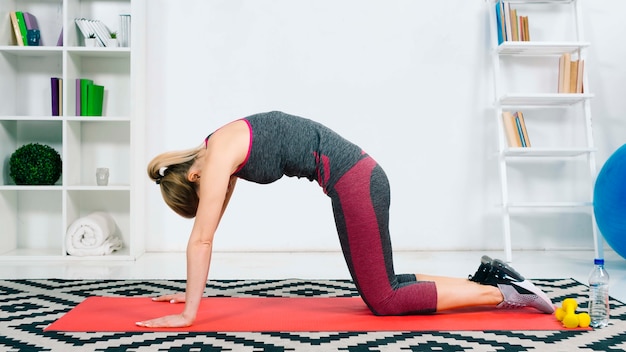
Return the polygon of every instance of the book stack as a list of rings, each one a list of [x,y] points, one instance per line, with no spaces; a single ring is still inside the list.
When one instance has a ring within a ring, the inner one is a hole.
[[[63,78],[53,77],[51,79],[51,98],[52,116],[63,116]]]
[[[507,137],[508,147],[531,147],[531,145],[525,123],[523,114],[521,111],[513,112],[507,111],[503,111],[502,115],[504,126],[505,133]]]
[[[500,0],[496,2],[496,22],[498,38],[498,44],[501,44],[506,41],[530,41],[530,37],[528,21],[528,16],[518,16],[517,10],[512,8],[509,2]]]
[[[27,36],[28,30],[39,30],[38,22],[35,16],[28,12],[16,11],[10,13],[11,22],[16,40],[18,46],[29,46]],[[38,45],[42,45],[40,41]]]
[[[93,80],[89,79],[78,78],[76,81],[76,116],[102,116],[104,93],[104,86],[95,84]]]
[[[581,59],[577,60],[571,60],[571,54],[567,53],[562,55],[559,59],[558,89],[558,93],[583,93],[584,91],[583,87],[584,69],[584,60]]]
[[[80,32],[84,38],[96,38],[96,46],[101,47],[107,47],[111,37],[111,33],[104,23],[98,20],[93,20],[82,18],[76,18],[75,22]]]

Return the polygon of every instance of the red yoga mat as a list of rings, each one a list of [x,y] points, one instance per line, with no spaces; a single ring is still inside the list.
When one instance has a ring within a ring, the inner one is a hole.
[[[552,314],[542,314],[531,308],[512,310],[505,310],[486,308],[458,310],[425,315],[389,316],[382,317],[373,315],[359,297],[349,298],[225,298],[219,297],[203,298],[194,324],[186,328],[144,328],[136,326],[135,322],[181,312],[184,304],[173,304],[162,302],[153,302],[150,298],[140,297],[127,298],[123,297],[89,297],[44,330],[49,331],[86,332],[182,331],[189,332],[255,332],[278,331],[282,332],[359,331],[423,331],[502,330],[564,330],[562,325]]]

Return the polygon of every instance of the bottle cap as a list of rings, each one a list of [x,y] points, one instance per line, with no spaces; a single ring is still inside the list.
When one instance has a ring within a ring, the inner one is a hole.
[[[604,265],[604,259],[599,258],[595,258],[597,259],[594,259],[594,265]]]

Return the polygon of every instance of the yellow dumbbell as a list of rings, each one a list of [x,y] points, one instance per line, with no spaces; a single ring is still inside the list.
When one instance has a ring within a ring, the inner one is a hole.
[[[566,328],[574,328],[581,327],[585,328],[589,326],[590,322],[590,316],[586,313],[582,313],[576,314],[576,309],[578,308],[578,304],[576,300],[572,298],[567,298],[562,302],[562,306],[557,308],[555,312],[555,316],[557,320],[561,321]]]

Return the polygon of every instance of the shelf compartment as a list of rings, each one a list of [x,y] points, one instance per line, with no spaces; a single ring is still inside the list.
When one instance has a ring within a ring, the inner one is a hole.
[[[68,6],[67,22],[65,26],[68,30],[66,36],[68,46],[78,46],[82,44],[82,35],[75,24],[74,19],[79,18],[93,19],[101,21],[110,31],[120,33],[120,23],[119,14],[131,14],[131,1],[125,0],[67,0]]]
[[[40,44],[45,47],[56,46],[63,23],[62,8],[63,4],[62,0],[2,0],[0,3],[0,17],[7,20],[5,27],[0,32],[0,45],[14,46],[18,47],[9,17],[9,12],[16,11],[28,12],[34,15],[37,19],[41,37]]]
[[[68,52],[67,69],[65,91],[66,97],[65,116],[77,116],[76,107],[77,92],[76,85],[76,79],[80,78],[93,80],[95,84],[104,86],[103,116],[130,116],[131,108],[130,93],[130,64],[129,53],[127,49],[116,50],[103,48],[102,50],[96,50],[74,51]]]
[[[115,256],[128,256],[130,252],[129,249],[131,235],[130,234],[130,190],[112,190],[102,187],[102,190],[73,190],[67,191],[67,206],[66,223],[68,228],[76,220],[98,211],[105,212],[111,215],[116,225],[115,235],[121,236],[125,246],[122,250],[113,252],[111,255],[97,257],[101,258]]]
[[[47,186],[40,189],[32,185],[29,189],[23,188],[17,190],[0,188],[0,216],[4,235],[0,237],[0,257],[19,253],[30,256],[36,256],[44,254],[62,256],[61,238],[59,234],[62,230],[62,190],[51,190]]]
[[[23,145],[31,143],[38,143],[47,145],[53,148],[62,156],[62,121],[55,120],[51,119],[24,119],[0,120],[0,151],[3,153],[0,156],[5,162],[0,163],[0,186],[13,185],[15,184],[9,175],[9,165],[8,161],[13,152]],[[61,178],[55,183],[59,186],[62,182]],[[40,186],[21,186],[24,187],[42,187]]]
[[[0,94],[4,99],[0,107],[0,116],[51,116],[52,112],[51,93],[51,87],[50,78],[55,77],[62,77],[62,55],[61,51],[41,50],[2,50],[0,54],[0,72],[4,72],[0,84]]]
[[[587,158],[557,158],[551,159],[532,157],[520,157],[506,162],[507,174],[506,183],[516,186],[509,188],[505,203],[509,206],[547,208],[566,208],[574,206],[585,206],[591,203],[592,195],[592,190],[590,186],[593,178],[590,174]]]
[[[65,184],[71,187],[96,187],[95,168],[106,167],[110,169],[109,187],[120,187],[124,189],[130,185],[130,121],[102,120],[98,117],[93,117],[92,120],[80,119],[66,121],[66,138],[65,159],[72,161],[65,164]]]

